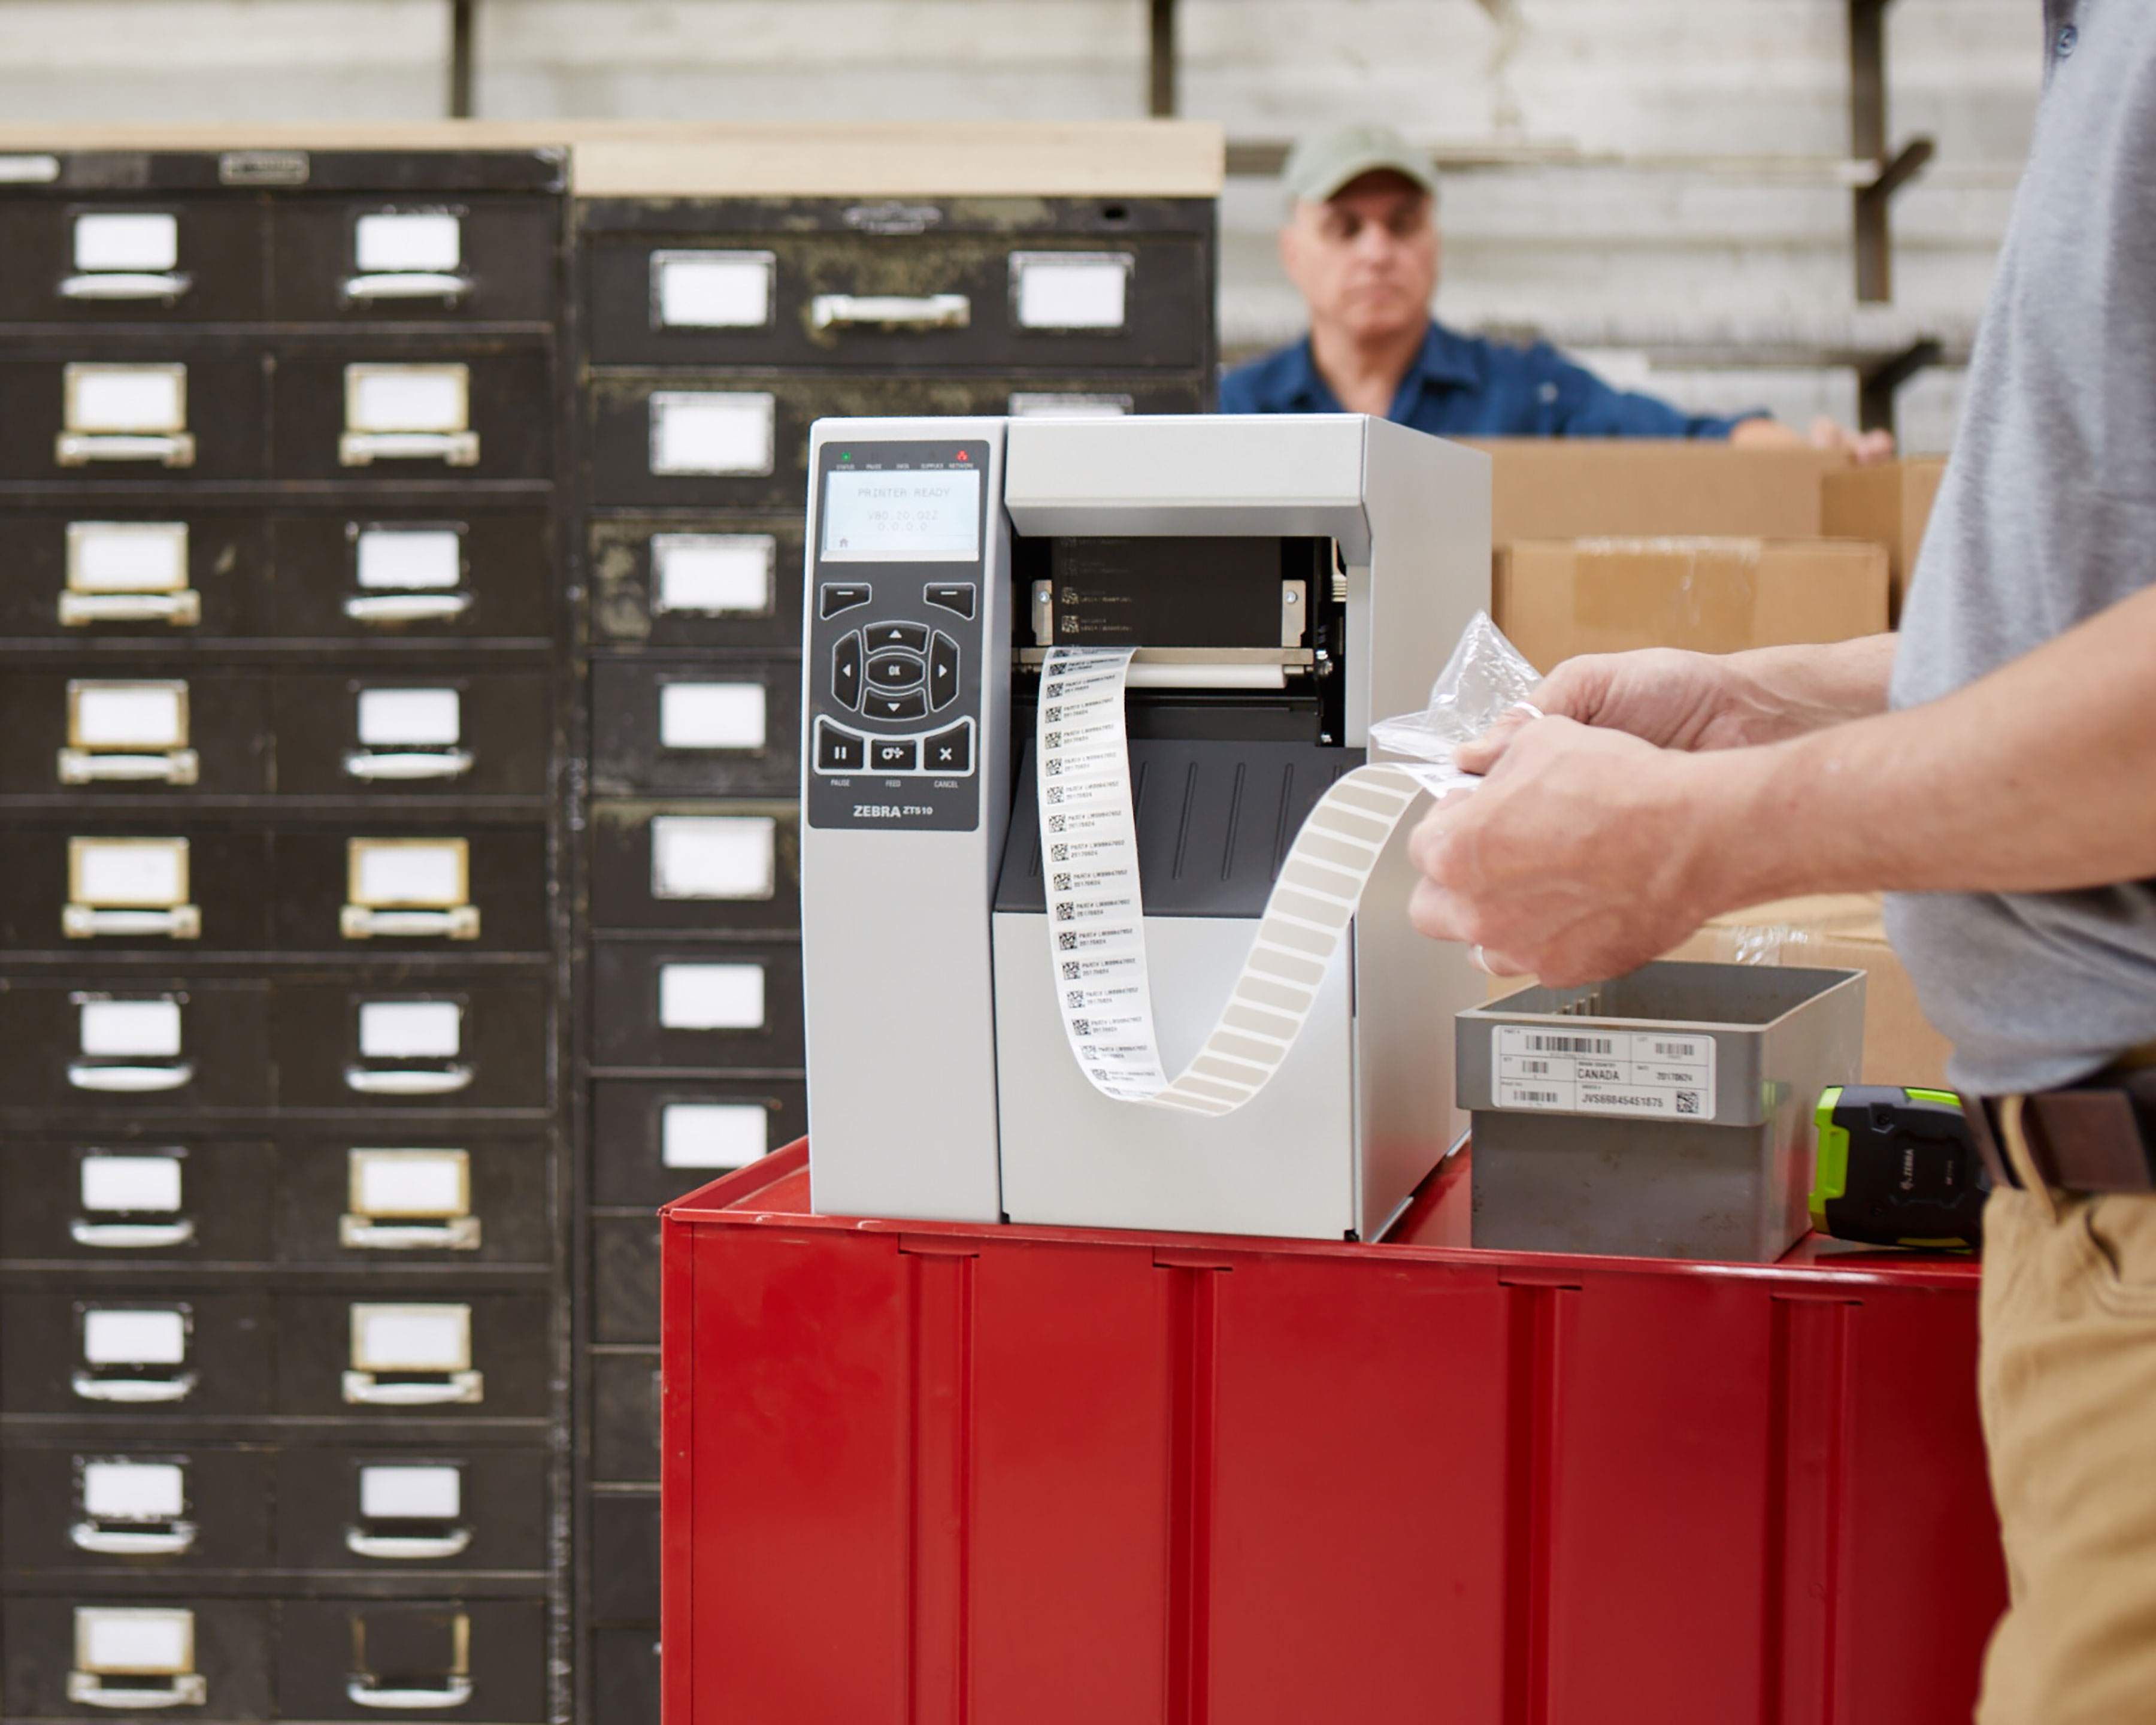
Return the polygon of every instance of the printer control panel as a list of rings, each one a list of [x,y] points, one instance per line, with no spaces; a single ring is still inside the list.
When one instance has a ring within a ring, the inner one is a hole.
[[[980,769],[984,629],[987,619],[990,447],[982,440],[826,443],[819,453],[816,530],[810,548],[804,644],[806,815],[812,827],[973,831],[981,822]]]

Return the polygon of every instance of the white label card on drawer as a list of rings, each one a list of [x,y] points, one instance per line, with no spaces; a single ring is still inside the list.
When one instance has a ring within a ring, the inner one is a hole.
[[[380,212],[359,216],[354,226],[355,265],[361,273],[454,272],[461,264],[461,224],[458,215],[445,212]]]
[[[357,1369],[370,1371],[461,1371],[470,1368],[470,1308],[463,1305],[355,1305],[352,1307],[352,1363]]]
[[[185,1313],[177,1309],[95,1309],[84,1313],[83,1349],[85,1360],[93,1366],[158,1366],[182,1364],[187,1353],[187,1323]]]
[[[669,1103],[661,1107],[661,1165],[671,1168],[725,1170],[742,1168],[768,1153],[769,1114],[766,1108],[756,1103]]]
[[[460,696],[455,689],[367,689],[357,696],[357,734],[359,743],[371,747],[449,747],[460,741]]]
[[[143,1522],[174,1520],[186,1511],[184,1466],[177,1463],[109,1460],[86,1461],[82,1466],[80,1501],[83,1512],[100,1520]]]
[[[1135,410],[1133,398],[1126,395],[1032,393],[1014,393],[1008,399],[1009,413],[1013,418],[1106,418],[1127,417]]]
[[[363,1001],[358,1007],[358,1038],[361,1057],[369,1059],[423,1058],[447,1060],[460,1053],[462,1005],[453,1000]]]
[[[172,1214],[182,1209],[182,1160],[174,1155],[95,1153],[84,1156],[80,1164],[80,1194],[82,1208],[86,1213]]]
[[[69,839],[69,896],[75,902],[98,906],[168,908],[185,902],[187,898],[189,845],[186,839]]]
[[[776,886],[777,821],[762,816],[704,817],[657,816],[650,823],[653,860],[652,886],[654,898],[751,901],[773,898]]]
[[[1021,327],[1032,329],[1110,331],[1121,329],[1126,322],[1127,290],[1135,259],[1129,254],[1077,254],[1034,253],[1012,254],[1015,319]]]
[[[178,217],[168,213],[83,213],[75,217],[73,233],[74,268],[81,272],[165,272],[175,269],[178,257]]]
[[[449,433],[466,430],[469,422],[469,367],[460,363],[434,365],[353,364],[346,367],[346,425],[348,431],[365,433]]]
[[[469,1156],[462,1149],[408,1149],[354,1148],[349,1153],[350,1203],[356,1214],[374,1218],[447,1218],[469,1214]]]
[[[759,328],[771,321],[775,256],[770,252],[663,251],[651,254],[652,318],[656,327]]]
[[[182,1008],[177,999],[164,999],[140,1000],[90,1000],[80,1003],[79,1033],[80,1053],[90,1057],[172,1057],[180,1055],[182,1045]]]
[[[454,588],[462,578],[462,535],[454,529],[376,527],[362,530],[356,537],[356,583],[362,589],[429,590]]]
[[[468,847],[465,840],[352,840],[348,843],[349,892],[352,903],[367,906],[453,907],[467,902]]]
[[[650,398],[649,470],[655,475],[767,476],[773,470],[775,398],[764,393],[659,392]]]
[[[363,1465],[359,1471],[359,1515],[368,1520],[406,1520],[452,1521],[461,1513],[461,1469],[452,1465]]]
[[[773,612],[775,595],[776,539],[771,535],[657,534],[650,540],[653,576],[650,603],[654,614],[740,614],[764,615]]]
[[[67,429],[86,434],[170,434],[186,429],[186,367],[182,364],[136,366],[71,363],[65,369],[65,405]]]
[[[70,709],[69,740],[73,747],[86,749],[168,749],[185,747],[188,737],[187,683],[177,680],[157,682],[70,682],[68,688]]]
[[[1716,1043],[1713,1035],[1668,1031],[1629,1032],[1599,1027],[1532,1027],[1500,1024],[1493,1028],[1491,1087],[1496,1108],[1711,1122],[1716,1110]]]
[[[69,522],[66,532],[67,586],[77,593],[151,593],[182,591],[188,579],[188,528],[187,523]]]
[[[192,1671],[193,1665],[193,1613],[187,1609],[141,1607],[78,1607],[74,1612],[75,1659],[78,1668],[90,1672],[115,1675],[179,1675]]]
[[[762,1028],[766,1020],[765,973],[762,965],[742,963],[663,963],[659,970],[660,1024],[663,1029],[695,1030],[745,1030]]]
[[[666,748],[752,750],[764,747],[767,738],[767,691],[762,684],[671,682],[661,685],[660,692],[660,743]]]

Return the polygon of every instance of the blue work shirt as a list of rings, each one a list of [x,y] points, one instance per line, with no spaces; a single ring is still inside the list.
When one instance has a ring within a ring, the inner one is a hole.
[[[1762,409],[1727,418],[1693,415],[1650,396],[1616,390],[1544,342],[1521,348],[1455,332],[1432,321],[1415,362],[1403,378],[1386,417],[1416,429],[1450,437],[1616,437],[1726,439],[1740,419],[1764,416]],[[1223,413],[1321,413],[1345,411],[1315,366],[1310,341],[1306,339],[1229,372],[1220,382],[1219,409]]]

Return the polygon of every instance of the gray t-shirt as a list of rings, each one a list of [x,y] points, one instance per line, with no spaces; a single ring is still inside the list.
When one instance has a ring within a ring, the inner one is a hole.
[[[2033,142],[1972,363],[1962,422],[1903,614],[1891,697],[1897,708],[1938,699],[2156,582],[2156,4],[2135,0],[2048,0],[2047,75]],[[1887,902],[1888,933],[1913,975],[1925,1012],[1955,1044],[1952,1080],[1967,1092],[1991,1095],[2050,1087],[2087,1076],[2128,1049],[2156,1040],[2156,882],[2143,881],[2066,893],[1897,895]],[[1980,808],[1990,794],[1982,761],[1971,761],[1957,788]],[[2156,798],[2156,782],[2109,787],[2120,798]]]

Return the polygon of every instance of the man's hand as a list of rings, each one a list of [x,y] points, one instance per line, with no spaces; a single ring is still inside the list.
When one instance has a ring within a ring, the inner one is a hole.
[[[1825,451],[1845,450],[1857,465],[1873,465],[1892,459],[1897,450],[1892,434],[1883,430],[1863,431],[1845,428],[1829,417],[1816,418],[1807,433],[1800,433],[1769,418],[1754,418],[1740,421],[1732,430],[1729,440],[1733,447],[1786,448],[1809,446]]]
[[[1700,760],[1630,737],[1552,716],[1518,726],[1481,787],[1446,798],[1424,818],[1410,838],[1409,855],[1424,875],[1410,901],[1410,918],[1423,934],[1480,947],[1484,966],[1496,974],[1534,974],[1552,986],[1571,986],[1625,973],[1675,947],[1708,916],[1724,909],[1709,864],[1720,847],[1720,824],[1701,784]]]

